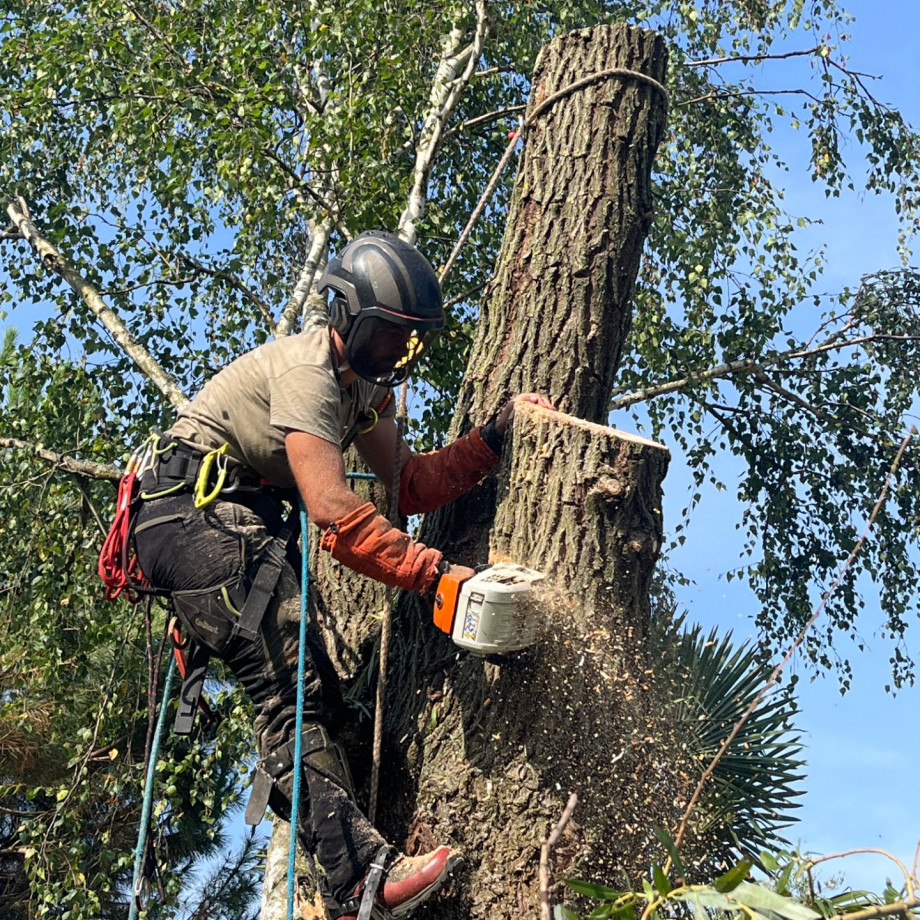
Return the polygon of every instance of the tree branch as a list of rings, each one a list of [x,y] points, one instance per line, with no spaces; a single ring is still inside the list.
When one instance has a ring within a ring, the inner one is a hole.
[[[687,66],[706,66],[724,63],[743,62],[757,62],[767,60],[785,59],[800,56],[814,55],[825,49],[825,45],[821,43],[809,49],[773,54],[732,56],[687,62]]]
[[[24,450],[46,461],[55,467],[77,476],[82,476],[93,479],[117,482],[121,479],[124,471],[112,465],[72,458],[47,449],[38,444],[34,444],[17,439],[0,437],[0,448]]]
[[[746,358],[724,363],[703,371],[692,373],[686,376],[614,397],[609,404],[610,411],[627,408],[635,404],[680,391],[695,384],[736,374],[746,374],[764,370],[786,361],[813,356],[846,348],[853,348],[879,342],[920,342],[920,336],[873,334],[842,340],[836,334],[820,345],[810,348],[786,351],[760,361],[750,358]]]
[[[559,821],[542,845],[539,866],[539,873],[541,908],[541,920],[551,920],[551,908],[549,896],[550,879],[549,868],[549,859],[550,853],[567,825],[577,804],[578,799],[576,794],[572,793],[569,798]]]
[[[461,133],[468,131],[473,128],[518,115],[526,110],[526,104],[521,104],[498,110],[493,111],[477,117],[468,120],[452,128],[444,133],[445,140]]]
[[[274,320],[269,306],[252,292],[245,284],[233,275],[223,270],[210,268],[199,261],[186,254],[180,254],[178,258],[199,273],[213,277],[228,284],[233,289],[239,292],[251,303],[256,307],[269,325],[270,330],[274,333]]]
[[[275,337],[280,338],[291,333],[294,323],[301,314],[302,309],[312,289],[318,268],[326,253],[334,220],[332,216],[327,216],[313,232],[310,249],[299,278],[275,328]]]
[[[760,704],[766,694],[778,679],[781,672],[801,645],[813,625],[824,611],[829,600],[841,583],[864,545],[888,496],[889,490],[908,446],[916,433],[913,427],[904,437],[884,481],[878,497],[862,533],[854,545],[835,578],[779,663],[775,666],[764,685],[722,743],[719,750],[704,771],[685,810],[674,840],[676,846],[680,845],[688,828],[689,820],[707,783],[721,759],[730,748],[744,725]],[[864,915],[862,920],[881,915],[877,913]],[[846,915],[851,920],[860,913]],[[670,867],[669,858],[667,873]]]
[[[174,407],[180,407],[189,400],[174,379],[132,335],[119,317],[105,302],[101,296],[77,271],[70,267],[55,246],[41,235],[31,220],[24,199],[8,203],[7,212],[21,234],[40,258],[45,268],[61,276],[80,297],[108,331],[117,345],[126,353],[169,400]]]
[[[431,89],[429,111],[422,128],[417,148],[412,187],[406,207],[399,221],[398,233],[403,239],[414,244],[417,237],[417,223],[424,212],[430,177],[435,158],[442,142],[446,124],[471,80],[482,50],[488,28],[485,0],[476,0],[477,21],[472,43],[458,52],[464,31],[458,26],[452,30]]]

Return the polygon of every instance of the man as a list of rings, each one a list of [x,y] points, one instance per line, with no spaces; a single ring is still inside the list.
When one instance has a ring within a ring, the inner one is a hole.
[[[445,324],[440,287],[432,267],[416,249],[390,234],[372,231],[359,236],[331,261],[318,286],[332,295],[329,322],[308,322],[300,334],[268,343],[234,361],[205,385],[161,441],[154,466],[144,474],[135,537],[139,566],[154,587],[171,592],[178,616],[195,641],[227,662],[253,700],[260,758],[246,820],[258,821],[267,802],[278,815],[289,817],[293,782],[300,592],[298,572],[277,495],[296,486],[312,522],[323,531],[321,546],[346,565],[383,583],[426,594],[444,571],[473,572],[447,564],[438,550],[414,542],[347,487],[342,446],[351,440],[378,478],[389,488],[398,449],[391,388],[405,380]],[[438,889],[460,856],[446,845],[418,858],[392,855],[381,862],[386,842],[356,806],[347,767],[334,740],[342,704],[337,680],[318,635],[311,628],[307,642],[299,840],[322,870],[325,904],[331,918],[356,918],[365,888],[378,908],[403,917]],[[400,442],[399,508],[406,515],[433,510],[469,490],[497,463],[515,400],[510,400],[492,420],[439,451],[416,456]],[[549,407],[545,397],[529,393],[518,398]]]

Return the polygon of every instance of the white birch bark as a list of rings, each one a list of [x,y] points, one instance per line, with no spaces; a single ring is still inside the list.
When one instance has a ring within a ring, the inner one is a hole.
[[[461,50],[465,32],[457,25],[450,32],[429,96],[430,106],[417,144],[412,186],[406,208],[400,218],[398,233],[401,238],[414,245],[417,238],[417,223],[424,214],[431,172],[444,135],[445,127],[473,76],[488,30],[485,0],[478,0],[476,7],[477,22],[472,42]]]

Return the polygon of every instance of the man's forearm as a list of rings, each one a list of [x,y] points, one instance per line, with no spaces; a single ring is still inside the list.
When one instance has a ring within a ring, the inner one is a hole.
[[[400,477],[399,508],[403,515],[420,514],[443,506],[469,491],[493,468],[498,464],[500,457],[483,439],[481,428],[474,428],[469,433],[437,451],[413,455],[403,469]]]

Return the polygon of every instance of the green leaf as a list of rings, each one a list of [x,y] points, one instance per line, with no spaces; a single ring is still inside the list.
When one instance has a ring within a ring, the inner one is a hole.
[[[787,920],[819,920],[820,914],[801,903],[756,884],[745,882],[741,882],[731,893],[731,898],[739,904],[758,910],[774,912]]]
[[[623,892],[598,884],[575,879],[563,879],[564,883],[570,888],[577,893],[598,899],[603,900],[615,901],[623,895]]]
[[[656,835],[666,850],[671,860],[676,875],[680,878],[684,878],[686,874],[678,849],[669,831],[665,828],[658,826],[655,830]]]
[[[655,886],[660,894],[665,897],[670,893],[671,887],[669,881],[660,865],[656,864],[652,868],[652,872]]]
[[[753,862],[748,859],[744,859],[728,871],[713,881],[712,885],[717,891],[725,893],[732,891],[746,878],[750,871]]]

